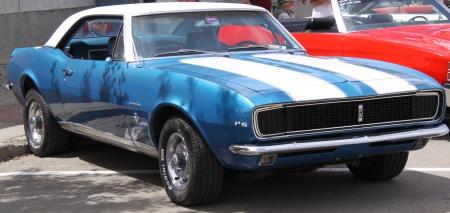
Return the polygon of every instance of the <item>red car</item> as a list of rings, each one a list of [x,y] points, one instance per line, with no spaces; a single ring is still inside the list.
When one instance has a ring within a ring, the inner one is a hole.
[[[229,46],[239,46],[260,45],[269,45],[273,44],[276,40],[274,36],[271,31],[265,28],[260,26],[242,25],[230,25],[226,26],[222,26],[219,32],[218,37],[221,42]],[[277,35],[277,39],[279,43],[285,43],[284,39],[281,35]],[[247,39],[251,36],[252,40]]]
[[[438,0],[408,0],[404,1],[384,0],[331,0],[334,11],[334,16],[321,18],[304,18],[284,21],[280,21],[307,50],[310,55],[357,57],[381,60],[407,66],[420,71],[432,77],[445,87],[449,98],[450,94],[450,10]],[[446,105],[450,107],[449,100]]]

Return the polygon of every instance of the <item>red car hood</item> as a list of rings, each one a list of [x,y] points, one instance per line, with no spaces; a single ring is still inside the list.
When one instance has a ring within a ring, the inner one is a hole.
[[[450,24],[437,24],[433,25],[420,25],[377,29],[354,32],[346,34],[349,36],[364,37],[370,40],[380,40],[384,42],[396,43],[402,45],[406,45],[415,47],[430,51],[436,52],[450,56]]]

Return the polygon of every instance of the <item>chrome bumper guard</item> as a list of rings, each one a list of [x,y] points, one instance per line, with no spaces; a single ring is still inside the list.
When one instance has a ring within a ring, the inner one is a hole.
[[[294,152],[315,150],[332,148],[336,148],[340,146],[358,144],[378,142],[395,141],[413,139],[428,138],[446,135],[449,131],[448,127],[444,124],[437,127],[420,129],[381,135],[358,137],[348,139],[330,140],[307,142],[293,142],[288,144],[274,145],[268,145],[264,146],[260,145],[232,145],[228,148],[232,153],[243,155],[260,155],[275,154],[290,153]]]
[[[4,89],[8,90],[12,90],[13,88],[13,84],[9,82],[5,82],[7,83],[3,83],[3,85],[2,85]]]
[[[444,83],[443,87],[444,87],[446,99],[446,106],[449,107],[450,107],[450,83]]]

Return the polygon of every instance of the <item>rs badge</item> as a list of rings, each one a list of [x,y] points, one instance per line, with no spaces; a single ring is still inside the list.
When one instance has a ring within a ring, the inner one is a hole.
[[[238,126],[239,125],[243,127],[247,127],[248,126],[246,122],[235,121],[235,126]]]

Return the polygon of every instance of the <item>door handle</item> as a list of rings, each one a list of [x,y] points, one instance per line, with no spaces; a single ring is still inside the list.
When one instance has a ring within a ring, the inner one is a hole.
[[[74,70],[62,69],[61,71],[63,72],[65,76],[69,76],[73,74],[74,72]]]

